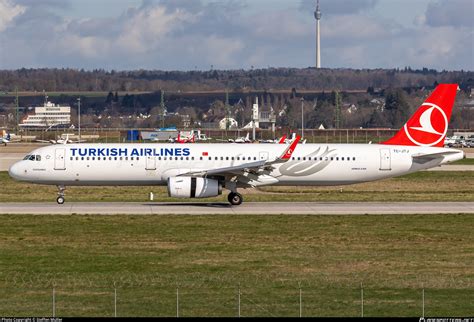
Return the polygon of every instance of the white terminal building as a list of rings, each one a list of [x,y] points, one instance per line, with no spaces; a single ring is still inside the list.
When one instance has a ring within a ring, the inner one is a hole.
[[[61,125],[69,125],[71,122],[71,110],[70,106],[64,106],[56,105],[48,101],[42,106],[35,107],[35,113],[27,116],[18,126],[25,127],[47,127]]]

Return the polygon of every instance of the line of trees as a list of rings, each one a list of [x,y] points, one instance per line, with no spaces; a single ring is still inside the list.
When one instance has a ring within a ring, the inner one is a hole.
[[[456,82],[465,90],[474,87],[474,71],[438,71],[426,69],[418,70],[406,69],[389,69],[357,70],[353,69],[275,68],[248,70],[175,71],[144,70],[130,71],[119,71],[63,69],[27,69],[23,68],[16,70],[0,70],[0,91],[12,92],[16,88],[21,91],[44,91],[118,91],[122,92],[139,91],[157,91],[162,89],[166,91],[204,91],[227,90],[235,92],[244,92],[250,90],[278,90],[295,88],[299,90],[361,90],[394,87],[417,87],[432,86],[436,82]]]

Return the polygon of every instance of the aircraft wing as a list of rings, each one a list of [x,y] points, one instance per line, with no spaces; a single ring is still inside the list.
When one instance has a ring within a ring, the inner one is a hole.
[[[52,141],[48,140],[44,140],[36,139],[35,142],[48,143],[52,143]]]
[[[426,163],[435,159],[442,158],[445,156],[453,154],[459,153],[459,151],[446,151],[442,152],[433,153],[425,154],[417,154],[412,156],[413,161],[417,163],[422,163],[420,164]]]
[[[204,177],[211,176],[216,176],[233,177],[248,174],[246,173],[258,174],[259,171],[269,169],[275,164],[287,162],[290,159],[293,152],[300,139],[299,135],[283,152],[280,156],[273,160],[263,160],[246,163],[239,165],[228,167],[198,171],[193,171],[181,174],[179,175],[182,176]]]
[[[231,176],[240,175],[246,172],[255,172],[257,171],[266,164],[266,160],[260,160],[262,161],[257,161],[230,167],[219,168],[192,172],[188,172],[180,175],[181,176],[195,176],[199,177],[212,176]]]

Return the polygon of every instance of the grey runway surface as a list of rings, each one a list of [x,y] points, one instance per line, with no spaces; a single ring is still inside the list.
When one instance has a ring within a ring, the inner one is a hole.
[[[261,215],[275,215],[279,214],[298,215],[353,215],[376,214],[448,214],[465,213],[474,214],[474,202],[348,202],[248,202],[238,206],[231,206],[226,203],[155,203],[149,202],[141,203],[103,202],[67,202],[61,206],[55,203],[4,203],[0,205],[0,214],[37,214],[66,215],[77,214],[84,215],[89,214],[108,215],[121,214],[144,215],[163,215],[167,214],[180,215],[242,215],[246,214]]]

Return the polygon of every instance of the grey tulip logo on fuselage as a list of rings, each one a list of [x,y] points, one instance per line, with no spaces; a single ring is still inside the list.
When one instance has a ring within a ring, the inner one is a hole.
[[[306,160],[298,160],[290,161],[286,163],[279,167],[279,171],[282,175],[299,177],[314,174],[322,170],[330,164],[330,158],[336,156],[335,149],[329,150],[328,145],[323,153],[321,147],[315,151],[303,157]]]

